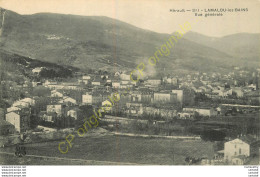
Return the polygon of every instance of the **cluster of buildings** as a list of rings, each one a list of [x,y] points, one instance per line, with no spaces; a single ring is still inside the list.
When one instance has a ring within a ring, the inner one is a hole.
[[[204,73],[197,73],[193,75],[188,75],[180,80],[182,80],[181,86],[187,86],[191,88],[197,93],[201,93],[205,94],[208,98],[219,99],[230,98],[228,97],[237,98],[242,98],[247,96],[251,94],[249,93],[256,92],[259,88],[259,84],[258,86],[259,78],[259,73],[258,71],[254,72],[245,71],[236,67],[235,67],[234,71],[227,73],[229,74],[211,73],[212,74]]]
[[[34,88],[41,87],[49,91],[48,95],[44,97],[45,101],[39,96],[26,97],[13,102],[10,107],[0,111],[1,115],[5,119],[0,119],[0,135],[6,135],[16,133],[23,133],[31,129],[32,117],[40,122],[50,123],[43,126],[53,124],[60,118],[64,120],[71,119],[76,121],[83,116],[82,111],[82,107],[90,105],[94,109],[102,107],[106,108],[105,105],[112,103],[107,100],[113,97],[113,93],[119,93],[120,99],[117,103],[113,104],[112,109],[106,110],[108,114],[125,117],[146,119],[150,117],[154,118],[167,120],[175,118],[178,119],[193,120],[197,117],[208,117],[226,116],[234,110],[243,113],[252,113],[260,110],[259,102],[260,98],[258,84],[259,72],[253,72],[245,71],[239,68],[236,68],[228,74],[212,73],[198,73],[182,76],[173,76],[149,77],[141,79],[137,82],[131,81],[129,73],[117,72],[112,74],[107,72],[101,72],[93,74],[77,73],[72,81],[68,82],[53,80],[42,80],[29,84],[27,80],[21,87],[29,87],[30,85]],[[219,151],[212,163],[240,165],[246,164],[250,158],[259,153],[259,145],[255,138],[247,136],[242,136],[224,143],[224,150]],[[42,71],[43,67],[33,68],[32,73],[37,75]],[[198,101],[202,102],[206,99],[207,101],[211,100],[215,104],[198,105]],[[245,100],[252,104],[239,104]],[[233,103],[229,103],[230,99]],[[204,163],[209,165],[209,162]]]
[[[18,132],[23,132],[29,129],[30,118],[32,114],[42,121],[53,122],[60,117],[69,117],[77,120],[80,114],[80,106],[85,105],[90,105],[96,108],[105,105],[108,98],[113,96],[113,93],[119,93],[120,97],[119,103],[110,110],[110,114],[117,113],[129,117],[134,117],[151,116],[163,118],[193,119],[197,116],[208,117],[213,117],[223,114],[223,107],[232,107],[232,105],[218,105],[214,107],[209,107],[195,105],[197,95],[202,95],[208,99],[227,99],[231,97],[236,100],[244,99],[247,95],[251,95],[252,99],[259,99],[258,88],[258,83],[257,79],[260,74],[255,72],[251,73],[235,68],[233,72],[223,75],[216,73],[206,74],[208,73],[196,73],[192,75],[178,76],[147,77],[136,82],[131,81],[129,74],[118,71],[112,74],[107,72],[101,72],[87,75],[83,73],[77,73],[73,82],[61,82],[46,80],[31,83],[33,88],[40,86],[49,89],[50,93],[47,97],[48,101],[44,105],[40,105],[45,109],[36,110],[35,105],[39,99],[36,97],[26,98],[16,101],[6,110],[5,121],[13,125]],[[37,75],[44,67],[33,68],[32,72]],[[246,82],[246,78],[251,78],[250,82]]]

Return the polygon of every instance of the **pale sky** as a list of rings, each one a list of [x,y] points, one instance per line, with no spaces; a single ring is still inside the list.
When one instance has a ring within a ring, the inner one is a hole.
[[[221,8],[248,8],[248,12],[237,12],[224,13],[222,17],[205,17],[199,22],[192,26],[191,30],[203,34],[210,36],[222,36],[241,32],[256,33],[260,33],[260,0],[217,0],[213,1],[205,0],[0,0],[0,7],[2,7],[16,12],[20,14],[32,14],[42,12],[46,12],[81,15],[88,16],[105,16],[117,19],[131,24],[138,27],[161,33],[171,33],[179,29],[179,25],[187,21],[193,22],[196,18],[192,12],[179,13],[175,12],[175,13],[170,12],[170,9],[189,9],[198,8],[202,9]]]

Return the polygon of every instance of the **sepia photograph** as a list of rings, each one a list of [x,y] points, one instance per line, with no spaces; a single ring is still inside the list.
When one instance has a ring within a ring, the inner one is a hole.
[[[260,94],[259,90],[260,64],[260,0],[222,0],[215,1],[197,0],[193,1],[167,0],[78,0],[74,1],[64,0],[0,0],[0,166],[7,166],[31,166],[35,165],[40,166],[147,166],[242,166],[249,165],[258,166],[260,162]]]

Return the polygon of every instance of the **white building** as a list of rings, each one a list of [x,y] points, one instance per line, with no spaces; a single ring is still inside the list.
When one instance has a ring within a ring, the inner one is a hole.
[[[10,123],[15,126],[16,131],[20,132],[24,132],[30,128],[30,115],[28,115],[24,112],[18,113],[20,114],[13,112],[11,112],[6,114],[6,121]]]
[[[126,81],[130,81],[130,75],[126,74],[121,74],[120,77],[121,79]]]
[[[31,98],[25,98],[21,100],[20,101],[24,102],[29,103],[30,106],[34,106],[35,104],[35,100]]]
[[[57,113],[57,116],[61,116],[63,112],[63,108],[61,104],[56,104],[58,105],[47,105],[47,113]]]
[[[73,109],[72,109],[67,112],[67,116],[69,116],[75,118],[76,121],[78,116],[77,113],[77,111]]]
[[[181,119],[194,119],[194,113],[180,112],[178,114],[178,118]]]
[[[231,162],[233,158],[240,155],[245,155],[243,156],[249,157],[250,155],[250,145],[248,143],[241,141],[243,140],[238,139],[234,139],[234,140],[227,142],[224,145],[224,157],[225,161],[230,162]]]
[[[244,94],[241,88],[233,88],[233,92],[236,93],[237,97],[241,98],[242,96],[243,98]]]
[[[57,97],[62,98],[63,96],[63,94],[55,90],[52,90],[51,93],[51,97]]]
[[[93,99],[92,95],[91,95],[87,93],[88,94],[82,95],[82,104],[92,104],[93,100]]]
[[[86,80],[90,80],[91,78],[91,77],[86,75],[81,77],[83,78],[81,79]]]
[[[161,84],[161,80],[159,79],[149,79],[145,82],[148,84],[153,85],[160,85]]]
[[[37,67],[33,69],[32,72],[36,74],[39,74],[42,70],[44,67]]]
[[[102,102],[102,107],[105,112],[109,112],[111,110],[112,106],[113,106],[111,102],[107,100],[106,100]]]
[[[22,109],[18,107],[10,107],[8,108],[7,109],[7,113],[11,112],[20,111]]]
[[[64,96],[62,100],[59,101],[59,103],[64,103],[68,106],[76,105],[77,103],[78,102],[74,99],[70,97],[66,96]]]
[[[247,161],[250,156],[255,155],[256,155],[259,147],[258,141],[256,141],[256,139],[251,136],[247,135],[248,136],[243,136],[227,142],[224,145],[224,159],[228,164],[237,165],[242,165]]]
[[[215,116],[217,115],[217,111],[216,111],[212,108],[183,108],[183,111],[186,112],[197,112],[199,115],[203,116],[207,116],[212,117],[210,116]]]
[[[95,86],[100,86],[101,85],[99,81],[92,81],[92,85]]]
[[[31,105],[29,103],[25,102],[19,100],[19,101],[14,102],[12,105],[12,107],[28,107]]]
[[[140,103],[126,103],[127,110],[126,111],[127,113],[138,116],[138,115],[142,115],[143,113],[143,105]]]
[[[14,112],[9,112],[11,113],[7,113],[6,116],[6,121],[10,123],[15,126],[16,131],[21,132],[21,124],[20,115]]]
[[[112,82],[112,87],[115,88],[120,88],[120,82]]]
[[[172,90],[172,94],[173,93],[177,94],[177,99],[182,105],[183,101],[183,90]]]
[[[163,102],[166,103],[170,103],[170,102],[172,103],[176,101],[177,101],[177,95],[174,93],[166,93],[156,92],[158,93],[154,93],[154,102],[157,103]]]

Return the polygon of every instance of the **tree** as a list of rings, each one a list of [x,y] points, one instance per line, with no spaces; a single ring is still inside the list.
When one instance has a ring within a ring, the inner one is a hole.
[[[32,114],[30,117],[30,126],[32,129],[36,128],[39,123],[39,118],[38,120],[37,116]]]
[[[76,127],[81,126],[83,125],[84,121],[85,118],[89,118],[88,119],[93,115],[94,115],[93,108],[91,105],[84,105],[79,107],[80,111],[78,113],[78,117],[76,121],[75,120],[75,125]]]
[[[51,92],[50,89],[43,86],[36,86],[38,87],[34,87],[32,93],[33,96],[44,97],[50,96]]]
[[[48,69],[44,68],[40,71],[39,75],[40,77],[45,78],[52,78],[57,77],[57,75],[56,71],[52,70],[54,69]]]
[[[40,113],[38,112],[42,111],[46,110],[46,104],[47,106],[50,102],[50,98],[46,97],[40,97],[40,98],[36,100],[35,105],[33,108],[35,109],[36,113]]]
[[[205,130],[207,131],[203,131],[201,135],[202,140],[207,141],[223,141],[225,139],[226,135],[224,132],[215,130]]]

